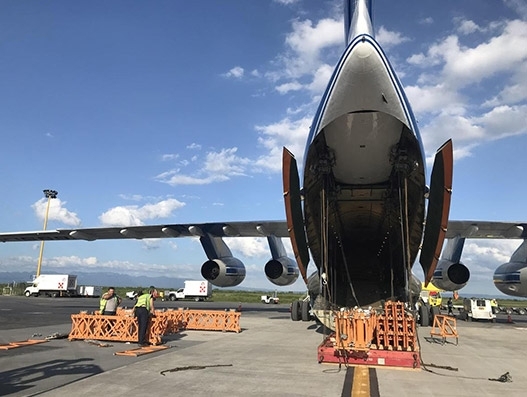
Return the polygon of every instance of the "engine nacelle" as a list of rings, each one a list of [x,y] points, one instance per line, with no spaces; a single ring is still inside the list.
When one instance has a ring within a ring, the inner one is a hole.
[[[203,277],[214,285],[220,287],[230,287],[239,285],[245,278],[246,272],[245,266],[239,259],[232,257],[222,257],[224,258],[210,260],[206,261],[201,268],[201,273]]]
[[[464,287],[470,278],[470,272],[468,268],[461,263],[454,263],[448,260],[443,259],[438,262],[431,281],[437,288],[447,291],[453,291],[458,290]]]
[[[496,288],[506,295],[521,297],[527,296],[527,263],[511,262],[502,265],[497,268],[494,274],[493,279]]]
[[[264,269],[267,279],[272,283],[279,286],[285,286],[293,284],[297,279],[299,275],[299,270],[295,260],[287,257],[281,257],[269,260],[266,264]]]

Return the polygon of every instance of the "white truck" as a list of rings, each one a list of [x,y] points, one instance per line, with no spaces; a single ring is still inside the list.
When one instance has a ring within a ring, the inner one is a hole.
[[[87,297],[100,297],[102,294],[102,287],[100,286],[94,286],[81,285],[77,286],[77,294],[78,296]]]
[[[211,283],[207,281],[199,280],[186,280],[184,288],[181,288],[177,290],[168,290],[164,291],[164,299],[174,301],[181,299],[193,299],[196,301],[202,301],[210,298],[212,294],[212,290]]]
[[[57,275],[53,274],[49,275],[42,274],[32,280],[30,285],[25,289],[24,294],[26,297],[44,295],[53,297],[64,296],[77,296],[77,275]]]
[[[468,299],[464,299],[463,308],[459,316],[466,321],[479,320],[488,320],[492,322],[496,322],[496,316],[493,312],[490,299],[478,299],[474,298],[470,299],[466,298]]]

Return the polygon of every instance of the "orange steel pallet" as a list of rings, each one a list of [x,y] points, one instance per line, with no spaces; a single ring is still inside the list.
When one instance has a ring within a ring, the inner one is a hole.
[[[241,313],[233,310],[226,311],[216,310],[209,310],[170,309],[162,311],[156,311],[156,317],[162,316],[167,318],[167,328],[166,332],[170,334],[179,332],[180,329],[195,330],[207,330],[228,332],[228,331],[238,333],[242,331],[239,322]],[[126,315],[128,311],[123,310],[116,313]]]
[[[239,321],[241,313],[232,310],[228,311],[196,310],[187,310],[183,312],[183,317],[182,322],[185,326],[183,327],[188,330],[207,330],[227,332],[228,331],[239,333],[241,329]]]
[[[240,332],[241,328],[239,323],[240,313],[233,311],[178,310],[170,310],[166,311],[158,311],[151,319],[147,333],[147,340],[153,345],[158,345],[162,343],[162,336],[179,332],[180,329],[225,331]],[[67,339],[73,340],[84,339],[107,340],[125,342],[134,342],[138,340],[138,329],[137,320],[133,317],[130,310],[118,310],[117,315],[111,316],[83,313],[71,315],[72,321],[72,328]]]
[[[135,357],[147,354],[166,349],[169,347],[165,345],[160,345],[162,346],[147,346],[141,347],[120,352],[115,352],[114,355],[127,356],[135,356]]]
[[[452,317],[443,315],[435,315],[433,325],[430,334],[433,339],[436,335],[442,338],[442,343],[445,343],[447,337],[456,337],[456,346],[458,343],[458,335],[456,325],[456,319]]]
[[[8,350],[21,347],[33,345],[47,342],[47,340],[34,340],[30,339],[25,341],[11,342],[7,344],[1,344],[0,346],[0,350]]]
[[[416,368],[420,366],[416,333],[415,328],[415,321],[412,315],[406,312],[404,303],[387,301],[383,313],[378,316],[375,310],[364,310],[359,308],[334,312],[335,324],[335,333],[325,338],[318,348],[317,353],[319,362],[359,365],[391,366],[395,367]]]
[[[69,340],[82,339],[89,339],[108,340],[124,342],[134,342],[138,340],[138,326],[136,318],[125,315],[118,315],[112,316],[81,313],[71,315],[72,321],[72,329],[68,337]],[[166,334],[167,324],[167,319],[163,316],[155,316],[150,319],[147,334],[147,341],[153,345],[157,345],[161,343],[161,337]]]

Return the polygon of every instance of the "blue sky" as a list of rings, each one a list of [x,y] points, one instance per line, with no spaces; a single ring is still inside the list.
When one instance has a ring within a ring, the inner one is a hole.
[[[50,208],[48,229],[96,226],[284,219],[281,179],[281,148],[286,145],[300,161],[315,107],[344,46],[342,1],[288,0],[264,1],[231,0],[202,2],[188,1],[2,1],[0,5],[0,161],[3,196],[0,208],[0,231],[42,230],[46,203],[42,190],[49,188],[60,192]],[[526,221],[524,176],[527,160],[527,4],[521,0],[377,1],[373,1],[375,33],[404,85],[419,124],[428,158],[448,137],[454,140],[455,160],[451,219]],[[159,241],[50,242],[45,245],[43,271],[101,271],[196,278],[206,257],[195,239],[166,239]],[[465,292],[498,294],[491,281],[494,268],[507,261],[520,242],[512,240],[472,240],[465,245],[463,260],[473,273]],[[274,288],[262,273],[269,256],[265,239],[229,239],[234,255],[243,259],[247,267],[246,287]],[[12,243],[0,245],[0,271],[35,271],[40,244]],[[301,281],[283,289],[304,290]]]

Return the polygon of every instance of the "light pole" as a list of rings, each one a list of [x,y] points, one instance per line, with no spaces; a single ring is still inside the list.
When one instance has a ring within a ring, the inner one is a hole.
[[[51,199],[55,199],[57,197],[58,193],[57,191],[48,189],[43,190],[45,196],[48,200],[47,202],[47,206],[44,221],[44,225],[43,230],[46,230]],[[38,261],[36,277],[40,275],[42,260],[44,245],[44,240],[42,240],[41,243],[39,257]]]

